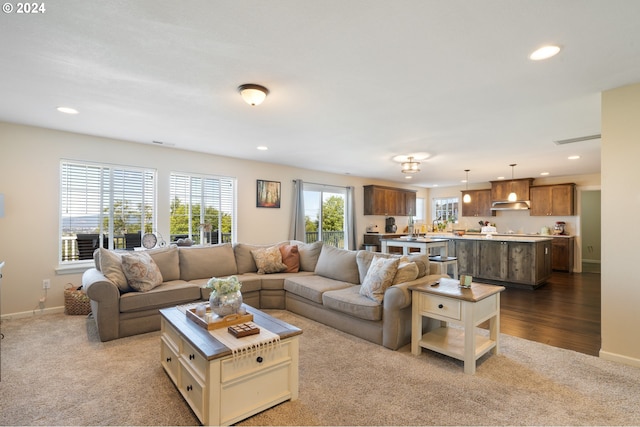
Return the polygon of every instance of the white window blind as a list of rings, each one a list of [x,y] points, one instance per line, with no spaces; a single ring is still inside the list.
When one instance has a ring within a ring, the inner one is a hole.
[[[191,238],[196,244],[207,243],[211,244],[233,242],[235,234],[235,210],[236,202],[234,178],[195,175],[180,173],[172,173],[170,177],[170,195],[171,199],[170,224],[171,242],[178,239]]]
[[[61,239],[60,262],[70,262],[92,258],[93,249],[99,246],[114,249],[126,249],[125,236],[153,232],[155,228],[156,192],[156,170],[102,164],[62,161],[60,171],[60,227]]]

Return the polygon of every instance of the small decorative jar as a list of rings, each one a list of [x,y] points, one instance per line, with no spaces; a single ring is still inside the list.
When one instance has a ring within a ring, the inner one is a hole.
[[[232,314],[238,313],[242,305],[243,301],[242,295],[240,289],[242,285],[235,275],[225,279],[212,278],[208,281],[207,286],[211,291],[209,299],[211,312],[222,317]]]

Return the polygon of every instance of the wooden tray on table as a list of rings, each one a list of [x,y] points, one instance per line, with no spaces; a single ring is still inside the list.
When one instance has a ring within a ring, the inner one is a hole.
[[[187,319],[188,318],[199,326],[209,330],[214,330],[252,321],[253,319],[253,314],[249,313],[243,314],[232,314],[222,317],[215,315],[208,323],[207,319],[212,315],[209,305],[207,305],[205,317],[198,316],[196,313],[196,308],[191,308],[186,310]]]

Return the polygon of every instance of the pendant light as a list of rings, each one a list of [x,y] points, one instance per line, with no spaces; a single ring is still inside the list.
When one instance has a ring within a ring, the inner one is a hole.
[[[510,202],[514,202],[518,200],[517,194],[515,193],[514,188],[514,182],[513,184],[514,176],[514,167],[517,165],[515,164],[510,164],[510,165],[512,169],[511,191],[509,195],[508,196],[508,201]]]
[[[471,198],[470,193],[469,195],[467,191],[464,196],[463,198],[463,202],[465,203],[469,203],[471,202]],[[467,169],[465,170],[466,174],[466,181],[465,179],[466,185],[466,190],[468,191],[468,172],[471,170]]]
[[[420,170],[419,168],[420,162],[414,161],[414,157],[413,156],[409,156],[406,162],[401,163],[401,172],[407,174],[413,174],[419,172]]]

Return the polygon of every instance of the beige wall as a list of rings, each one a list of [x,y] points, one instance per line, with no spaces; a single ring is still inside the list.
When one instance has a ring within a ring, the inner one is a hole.
[[[413,188],[406,185],[342,175],[338,175],[160,147],[12,124],[0,123],[0,193],[5,194],[5,217],[0,219],[0,261],[6,261],[1,286],[1,313],[3,317],[39,314],[38,303],[43,294],[42,279],[51,278],[51,288],[48,293],[45,310],[58,310],[64,305],[63,290],[67,283],[80,286],[81,274],[56,274],[58,251],[59,159],[72,159],[157,168],[158,174],[158,229],[163,236],[169,236],[169,175],[171,171],[180,171],[237,177],[238,183],[238,241],[264,244],[282,241],[288,237],[292,202],[292,179],[302,179],[309,182],[355,187],[356,195],[357,228],[360,246],[367,225],[372,222],[384,226],[384,217],[363,216],[363,185],[380,184],[398,187]],[[279,180],[282,184],[281,209],[256,208],[256,179]],[[418,197],[426,197],[427,189],[419,189]],[[406,223],[406,218],[399,218],[400,223]]]
[[[640,366],[640,342],[638,329],[640,325],[640,280],[637,276],[639,261],[638,238],[640,234],[634,220],[634,215],[640,211],[640,169],[637,164],[640,157],[640,83],[603,92],[602,97],[602,268],[602,341],[600,357]],[[622,229],[621,224],[630,225]]]

